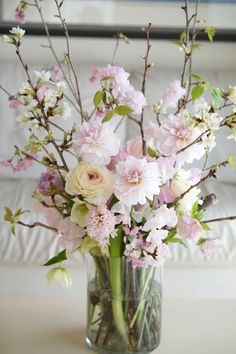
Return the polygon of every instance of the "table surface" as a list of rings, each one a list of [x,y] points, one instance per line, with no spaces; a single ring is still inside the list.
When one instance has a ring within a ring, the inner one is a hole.
[[[1,297],[0,302],[0,354],[88,354],[93,352],[84,345],[86,313],[85,299],[77,298],[40,298],[36,297],[26,298],[7,298]],[[163,305],[163,316],[162,339],[160,347],[155,350],[152,354],[236,354],[236,300],[176,300],[167,299]]]

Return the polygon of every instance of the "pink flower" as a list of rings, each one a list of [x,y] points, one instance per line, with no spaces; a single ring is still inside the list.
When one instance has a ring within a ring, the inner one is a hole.
[[[222,244],[221,240],[212,236],[212,237],[207,238],[204,242],[201,243],[201,249],[203,253],[207,256],[211,256],[215,253],[217,249],[222,246]]]
[[[110,163],[106,166],[109,170],[114,171],[116,168],[117,163],[126,159],[127,155],[127,153],[124,148],[120,149],[117,155],[116,156],[112,156],[111,159]]]
[[[169,208],[164,204],[158,209],[154,212],[154,216],[147,220],[148,221],[144,224],[143,229],[145,231],[149,231],[162,228],[165,226],[167,226],[171,228],[175,226],[176,226],[178,220],[177,217],[175,210],[173,208]]]
[[[9,98],[9,103],[10,101],[9,107],[13,109],[17,109],[23,104],[17,99],[13,98]]]
[[[44,97],[44,94],[47,90],[47,85],[43,85],[38,89],[37,94],[37,98],[40,103],[43,99]]]
[[[62,80],[64,75],[62,69],[57,65],[53,65],[50,70],[55,74],[55,81],[60,81]]]
[[[122,92],[121,96],[119,98],[123,105],[126,105],[130,107],[133,111],[132,113],[135,114],[141,114],[142,110],[147,104],[146,98],[144,97],[143,93],[137,90],[135,90],[131,85],[130,88]]]
[[[116,169],[117,173],[115,179],[114,192],[117,198],[126,205],[129,206],[138,204],[144,204],[147,202],[147,198],[152,201],[154,195],[158,194],[160,190],[159,185],[160,187],[160,175],[157,163],[153,162],[148,162],[146,158],[138,159],[132,156],[128,156],[126,160],[118,163]]]
[[[105,206],[105,205],[89,211],[87,219],[87,233],[90,237],[98,242],[100,246],[104,247],[105,246],[109,245],[109,243],[110,237],[114,237],[116,235],[115,231],[115,227],[116,219],[113,213]]]
[[[103,164],[109,164],[112,156],[116,156],[119,152],[120,142],[118,138],[114,133],[111,127],[107,124],[103,124],[99,122],[85,122],[79,127],[73,137],[73,148],[77,156],[82,158],[84,162],[90,163]]]
[[[44,213],[44,214],[48,225],[58,230],[60,222],[61,222],[62,218],[62,216],[57,210],[53,208],[43,207],[44,208],[40,210]]]
[[[25,15],[24,11],[21,10],[17,8],[15,12],[15,18],[18,22],[22,24],[26,23],[27,19],[26,15]]]
[[[199,137],[201,133],[200,129],[188,123],[184,117],[176,116],[170,116],[168,120],[159,128],[158,141],[157,140],[158,149],[165,155],[173,155],[177,153],[176,158],[177,162],[182,163],[186,162],[191,163],[195,158],[200,159],[204,155],[205,151],[202,143],[193,144],[188,148],[183,151],[184,152],[178,153],[184,148],[185,148],[192,143]]]
[[[32,167],[34,160],[33,162],[33,158],[32,158],[26,157],[28,158],[21,159],[15,164],[10,160],[4,160],[0,162],[0,165],[4,167],[10,167],[14,173],[19,172],[26,171],[31,167]],[[33,154],[30,156],[34,157],[37,155]]]
[[[157,164],[158,164],[161,175],[162,184],[163,183],[165,183],[173,177],[176,173],[177,172],[176,163],[175,159],[171,157],[159,157],[157,160]]]
[[[174,80],[176,81],[171,82],[167,88],[166,89],[163,98],[163,105],[167,108],[175,108],[177,105],[179,99],[186,94],[186,90],[185,89],[181,87],[181,84],[179,80]]]
[[[60,246],[67,249],[70,253],[71,252],[75,250],[81,245],[82,239],[85,234],[85,230],[79,226],[75,223],[71,221],[69,217],[68,217],[61,220],[58,227],[58,230],[62,235],[59,240]]]
[[[142,139],[140,138],[134,138],[136,139],[131,139],[127,141],[126,151],[127,155],[130,155],[135,157],[139,157],[143,156],[142,141]]]
[[[122,67],[119,67],[108,64],[108,66],[106,67],[100,68],[96,68],[94,69],[91,77],[90,80],[93,83],[100,82],[104,82],[107,80],[111,81],[113,88],[119,92],[121,90],[125,88],[130,86],[128,79],[129,75],[130,74],[126,73]]]
[[[201,237],[203,231],[201,225],[198,220],[195,219],[187,215],[184,215],[183,217],[179,219],[177,226],[177,230],[180,236],[181,236],[187,239],[197,239]]]
[[[160,193],[158,197],[158,200],[162,203],[172,203],[176,198],[175,194],[174,193],[171,189],[169,185],[165,185],[165,186],[161,188]]]
[[[49,195],[54,193],[55,191],[59,191],[63,189],[63,183],[62,179],[60,175],[57,171],[48,170],[46,173],[42,173],[38,184],[38,188],[37,188],[39,192],[45,195]]]

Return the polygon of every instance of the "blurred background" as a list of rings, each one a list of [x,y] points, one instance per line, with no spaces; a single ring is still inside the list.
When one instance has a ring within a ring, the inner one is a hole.
[[[130,73],[133,84],[139,89],[142,81],[143,60],[141,56],[145,53],[146,44],[141,28],[151,22],[152,26],[151,35],[152,45],[150,60],[155,66],[149,73],[147,87],[147,95],[150,107],[161,98],[164,89],[170,81],[180,78],[183,62],[183,53],[170,41],[178,38],[183,29],[185,18],[181,1],[115,1],[65,0],[62,10],[67,20],[71,37],[71,55],[78,74],[85,108],[90,111],[95,90],[89,79],[93,67],[106,65],[111,62],[116,42],[114,37],[117,32],[122,32],[130,38],[129,44],[121,42],[115,60],[115,65],[122,66]],[[0,295],[73,295],[77,295],[85,281],[85,264],[83,259],[76,254],[69,262],[75,284],[70,292],[55,286],[48,287],[44,276],[46,269],[40,266],[58,250],[58,237],[38,228],[28,230],[18,227],[15,239],[11,236],[9,227],[2,221],[3,207],[33,209],[31,196],[42,168],[35,166],[27,173],[14,174],[8,169],[0,168],[0,205],[1,209],[0,234]],[[190,252],[179,246],[173,247],[173,256],[165,268],[165,288],[166,296],[179,298],[236,299],[236,243],[235,222],[213,224],[213,232],[222,239],[223,247],[209,260],[198,250],[190,245]],[[236,85],[236,0],[222,1],[201,1],[199,9],[199,19],[218,29],[213,43],[209,43],[206,36],[201,36],[199,40],[202,48],[194,54],[194,71],[210,82],[211,86],[226,88],[230,85]],[[44,46],[48,44],[36,10],[31,6],[27,11],[28,22],[21,26],[26,29],[21,52],[32,74],[33,70],[49,69],[55,62],[50,50]],[[6,96],[0,91],[0,160],[9,158],[13,152],[15,144],[22,146],[26,145],[27,133],[16,121],[18,112],[9,108],[9,103]],[[236,215],[236,172],[226,167],[221,173],[218,180],[204,185],[203,194],[215,193],[220,203],[213,206],[207,212],[209,217]],[[0,84],[13,94],[26,78],[12,46],[0,42]],[[58,57],[62,59],[66,46],[63,31],[54,15],[56,11],[54,1],[46,0],[40,2],[52,36],[53,45]],[[14,14],[18,1],[10,0],[1,0],[0,5],[0,33],[7,33],[15,23]],[[214,162],[224,161],[230,153],[236,157],[236,145],[227,139],[226,135],[222,134],[217,137],[220,143],[209,160],[209,165]],[[122,141],[137,135],[132,123],[124,122],[119,131]],[[25,218],[28,223],[39,220],[40,216],[34,212]],[[78,121],[75,111],[72,118],[67,124]],[[146,120],[154,118],[152,112],[146,112]],[[190,2],[190,12],[194,9],[195,3]]]

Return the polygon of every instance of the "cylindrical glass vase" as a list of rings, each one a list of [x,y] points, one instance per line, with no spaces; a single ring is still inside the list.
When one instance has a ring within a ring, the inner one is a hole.
[[[88,346],[98,353],[107,354],[113,354],[150,353],[160,344],[161,320],[162,284],[162,268],[156,268],[152,267],[144,268],[134,268],[131,263],[124,258],[109,258],[105,256],[88,257],[88,289],[87,332],[86,341]]]

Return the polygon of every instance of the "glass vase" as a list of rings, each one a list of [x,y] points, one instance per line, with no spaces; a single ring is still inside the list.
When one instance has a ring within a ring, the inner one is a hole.
[[[105,256],[88,256],[88,287],[87,292],[88,296],[87,321],[87,331],[86,342],[88,346],[98,353],[106,354],[113,354],[150,353],[160,344],[162,288],[161,284],[162,272],[162,268],[156,268],[152,267],[144,268],[134,268],[131,263],[124,258],[109,258]]]

